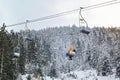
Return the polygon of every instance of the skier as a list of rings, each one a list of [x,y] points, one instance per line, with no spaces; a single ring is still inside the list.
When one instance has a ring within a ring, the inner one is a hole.
[[[76,53],[76,50],[71,47],[68,52],[67,54],[66,52],[66,57],[69,57],[69,60],[72,60],[72,57],[74,57]]]

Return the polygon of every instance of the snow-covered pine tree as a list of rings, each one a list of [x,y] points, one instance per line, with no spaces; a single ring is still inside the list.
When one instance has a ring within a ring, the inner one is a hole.
[[[103,57],[105,58],[102,60],[101,66],[100,64],[98,70],[97,68],[98,75],[105,76],[111,75],[112,73],[112,68],[110,64],[109,59],[107,57]]]
[[[120,66],[119,64],[116,68],[116,77],[120,78]]]
[[[12,80],[14,79],[12,78],[16,76],[13,74],[15,70],[14,65],[12,61],[12,56],[10,55],[13,55],[13,49],[12,44],[10,38],[10,34],[6,32],[2,31],[0,31],[0,65],[1,63],[0,68],[0,76],[1,80]]]
[[[55,62],[53,62],[53,66],[52,64],[51,69],[48,75],[49,76],[52,78],[54,77],[58,77],[57,71],[55,66],[57,66]]]

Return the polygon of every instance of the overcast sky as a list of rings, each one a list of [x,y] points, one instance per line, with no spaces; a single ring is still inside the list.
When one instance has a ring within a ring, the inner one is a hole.
[[[16,23],[21,22],[28,20],[34,19],[50,15],[58,13],[75,9],[77,9],[82,6],[87,6],[103,2],[107,1],[111,1],[109,0],[0,0],[0,26],[2,26],[3,22],[5,22],[7,26],[8,25]],[[110,6],[99,8],[87,11],[84,11],[83,14],[84,17],[88,23],[89,27],[100,26],[106,26],[104,27],[113,26],[120,26],[120,4],[115,4]],[[37,30],[42,28],[51,27],[69,25],[75,24],[78,25],[78,12],[74,13],[69,15],[56,18],[47,20],[45,21],[32,23],[28,24],[28,26],[30,29],[34,29]],[[18,30],[22,29],[23,30],[25,25],[21,25],[23,26],[17,26],[9,28],[10,29]]]

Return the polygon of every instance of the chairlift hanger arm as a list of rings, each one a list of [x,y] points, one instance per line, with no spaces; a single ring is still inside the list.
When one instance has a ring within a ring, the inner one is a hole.
[[[80,9],[79,13],[81,18],[82,18],[86,25],[86,27],[88,27],[88,23],[87,22],[82,15],[82,9],[85,9],[82,7],[80,7]]]

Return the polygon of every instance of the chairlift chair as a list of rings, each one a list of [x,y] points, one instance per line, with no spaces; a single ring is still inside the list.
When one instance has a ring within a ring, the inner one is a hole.
[[[29,41],[33,41],[31,38],[27,37],[25,37],[25,40]]]
[[[66,57],[69,57],[69,60],[73,60],[72,59],[76,54],[76,50],[72,48],[70,48],[68,52],[67,54],[66,52]]]
[[[14,52],[14,56],[19,57],[20,55],[20,53],[18,52]]]
[[[88,34],[92,31],[88,28],[85,28],[80,31],[83,33]]]
[[[69,49],[67,54],[66,52],[66,57],[69,57],[69,60],[72,60],[72,56],[73,58],[76,54],[75,46],[75,42],[73,41],[71,43],[71,45]],[[73,33],[72,35],[71,33],[72,41],[73,39]]]

